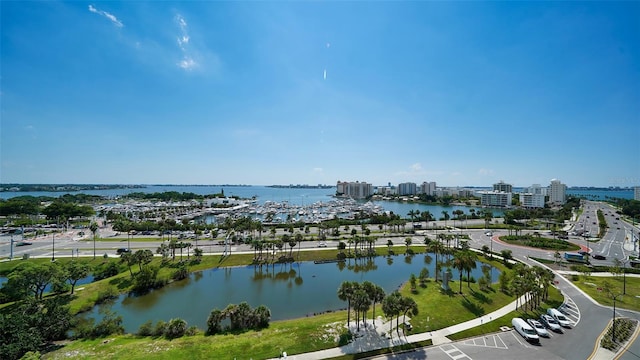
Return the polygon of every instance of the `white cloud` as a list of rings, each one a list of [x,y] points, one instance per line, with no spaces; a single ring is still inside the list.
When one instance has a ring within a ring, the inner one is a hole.
[[[323,173],[323,168],[317,167],[315,168],[313,168],[313,172],[316,173]]]
[[[186,19],[180,14],[176,14],[175,20],[179,28],[180,32],[179,36],[177,38],[177,42],[180,49],[182,53],[183,58],[177,65],[184,70],[189,71],[199,67],[199,63],[195,60],[191,50],[189,47],[190,40],[191,38],[188,31],[188,25]]]
[[[192,70],[198,67],[198,65],[195,60],[191,59],[193,58],[187,57],[185,56],[178,64],[179,67],[185,70]]]
[[[412,165],[411,166],[411,170],[414,172],[422,172],[423,170],[423,169],[420,163],[416,163]]]
[[[89,11],[103,16],[112,22],[115,26],[119,27],[123,27],[124,26],[122,22],[114,15],[102,10],[97,9],[97,8],[92,5],[89,5],[88,8]]]

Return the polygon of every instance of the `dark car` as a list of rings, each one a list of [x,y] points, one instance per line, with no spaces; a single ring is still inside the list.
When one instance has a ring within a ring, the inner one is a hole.
[[[117,254],[120,255],[126,253],[130,253],[131,251],[130,249],[126,248],[118,248],[116,251]]]
[[[32,243],[30,242],[22,241],[15,243],[15,246],[25,246],[32,245]]]
[[[606,257],[602,255],[598,254],[594,255],[593,254],[593,258],[597,260],[606,260]]]

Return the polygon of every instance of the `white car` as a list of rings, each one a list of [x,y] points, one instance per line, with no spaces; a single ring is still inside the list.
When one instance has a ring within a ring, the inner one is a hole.
[[[492,232],[490,231],[488,231],[484,233],[486,234],[484,235],[488,236],[492,236]]]
[[[562,332],[562,328],[558,322],[552,317],[550,315],[543,314],[540,318],[542,324],[543,324],[550,329],[556,332]]]
[[[318,244],[318,247],[327,247],[327,244],[323,242],[322,242]]]
[[[536,333],[540,336],[546,337],[550,337],[550,335],[544,326],[538,321],[534,319],[527,319],[527,322],[532,326]]]
[[[554,308],[551,308],[547,310],[547,314],[554,318],[562,327],[571,327],[571,323],[569,319],[563,314],[558,310]]]

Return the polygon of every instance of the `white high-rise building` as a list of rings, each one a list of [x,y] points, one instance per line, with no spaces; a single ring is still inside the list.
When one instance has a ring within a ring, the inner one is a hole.
[[[500,182],[493,184],[493,190],[496,191],[510,193],[512,193],[512,184],[508,184],[501,180]]]
[[[436,190],[436,182],[423,182],[420,187],[420,192],[427,195],[434,195]]]
[[[539,184],[534,184],[527,188],[523,189],[524,194],[525,193],[538,194],[545,196],[547,195],[547,187],[543,187]]]
[[[354,199],[363,199],[373,195],[373,187],[371,184],[364,182],[345,182],[337,181],[337,194],[353,198]]]
[[[512,192],[490,191],[480,191],[476,193],[481,197],[481,206],[500,207],[507,207],[511,206],[512,200]]]
[[[566,201],[566,185],[560,182],[560,180],[552,179],[550,185],[548,189],[549,201],[552,205],[553,204],[563,205]]]
[[[545,204],[545,195],[540,194],[528,193],[520,193],[520,202],[522,207],[529,208],[543,208]]]
[[[636,200],[640,201],[640,186],[635,186],[634,189],[634,200]]]

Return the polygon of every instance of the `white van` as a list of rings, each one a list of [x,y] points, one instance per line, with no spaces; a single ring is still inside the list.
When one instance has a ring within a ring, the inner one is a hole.
[[[569,328],[571,325],[571,323],[567,317],[555,308],[550,308],[547,310],[547,314],[551,316],[563,327]]]
[[[526,340],[533,343],[539,343],[539,337],[534,329],[525,321],[521,318],[512,318],[512,324],[515,330]]]

